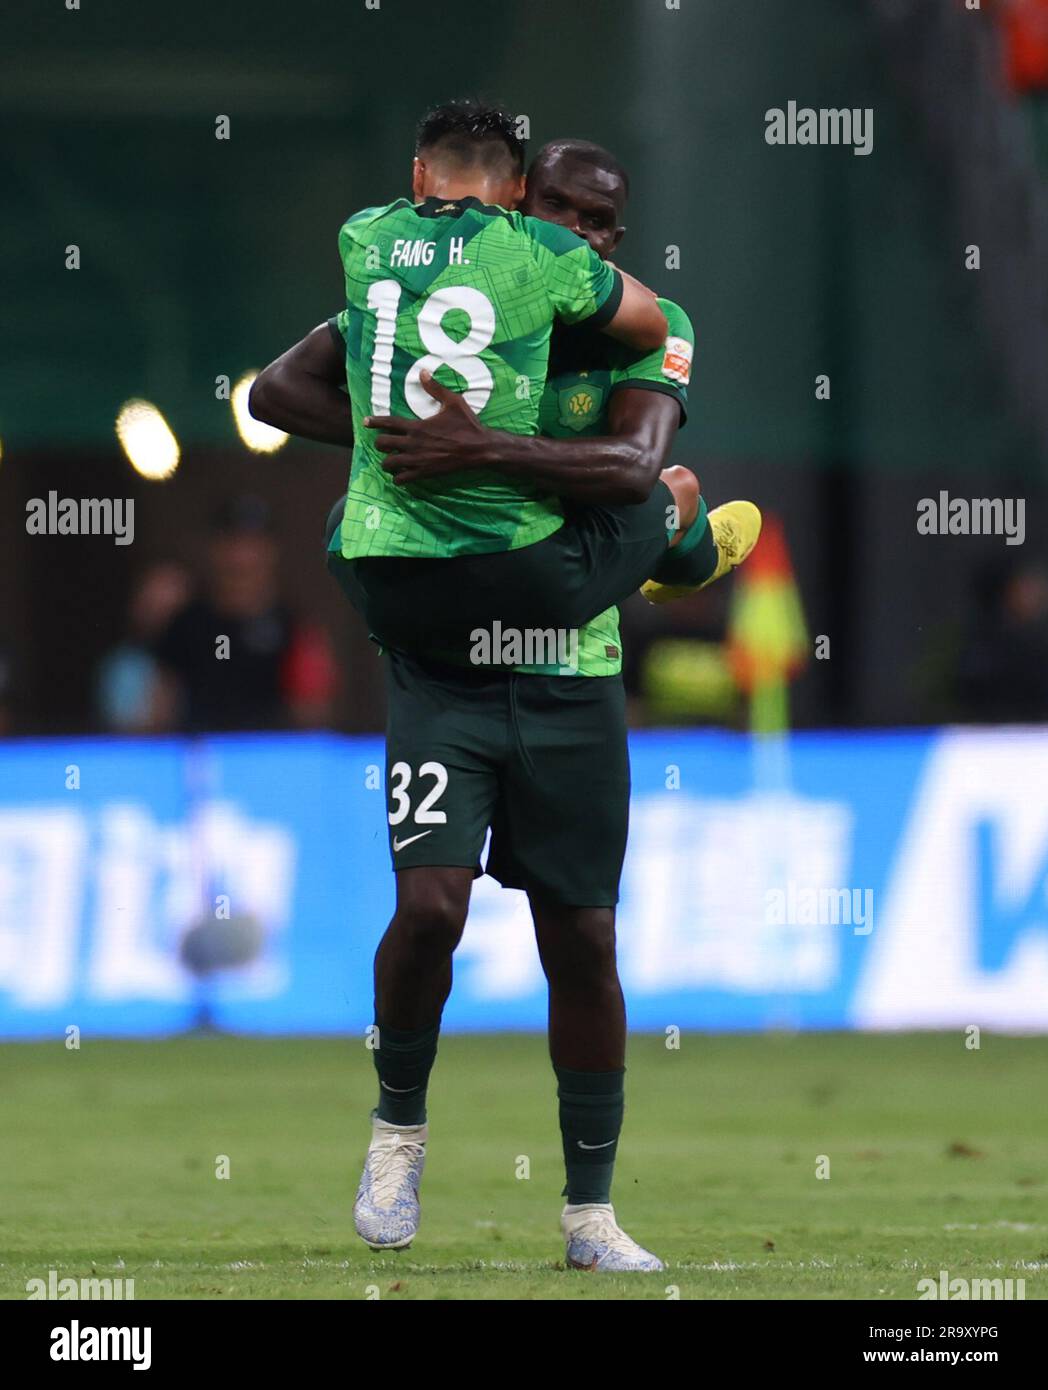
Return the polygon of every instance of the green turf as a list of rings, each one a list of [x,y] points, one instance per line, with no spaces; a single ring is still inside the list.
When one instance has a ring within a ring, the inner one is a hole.
[[[963,1035],[682,1037],[680,1051],[668,1050],[660,1037],[634,1036],[630,1047],[626,1120],[614,1196],[622,1225],[670,1265],[665,1275],[601,1276],[563,1270],[558,1224],[562,1177],[552,1076],[541,1037],[444,1038],[430,1094],[431,1134],[420,1235],[411,1251],[376,1257],[354,1238],[349,1214],[376,1087],[369,1056],[359,1042],[198,1038],[152,1043],[7,1045],[0,1061],[0,1296],[24,1299],[27,1278],[134,1276],[136,1298],[559,1298],[704,1298],[914,1298],[919,1277],[1025,1278],[1027,1299],[1048,1296],[1044,1079],[1048,1065],[1048,1039],[1007,1039],[984,1034],[980,1051],[966,1050]],[[218,1155],[229,1156],[231,1177],[215,1178]],[[815,1177],[820,1154],[830,1158],[830,1179]],[[515,1176],[521,1155],[530,1162],[530,1179]]]

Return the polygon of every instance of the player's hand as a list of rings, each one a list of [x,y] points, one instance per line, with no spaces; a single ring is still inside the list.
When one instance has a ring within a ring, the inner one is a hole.
[[[374,416],[364,419],[365,427],[379,431],[374,441],[376,448],[386,455],[382,465],[398,485],[405,485],[482,465],[489,431],[482,425],[461,394],[439,384],[425,369],[420,375],[420,382],[427,394],[440,403],[441,409],[438,413],[424,420],[387,416]]]

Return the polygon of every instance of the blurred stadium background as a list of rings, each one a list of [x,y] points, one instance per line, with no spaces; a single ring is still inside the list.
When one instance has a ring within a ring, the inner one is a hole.
[[[382,812],[382,663],[322,566],[320,529],[348,471],[340,452],[290,441],[269,453],[247,447],[220,382],[234,386],[340,307],[336,232],[347,212],[405,192],[415,118],[430,101],[479,90],[530,118],[532,150],[558,134],[595,139],[622,156],[634,183],[622,264],[687,308],[699,335],[689,423],[675,450],[713,500],[753,497],[771,521],[760,550],[737,580],[662,611],[632,600],[624,614],[635,794],[618,934],[631,1023],[629,1113],[618,1186],[638,1235],[672,1262],[685,1297],[914,1297],[918,1274],[1018,1274],[1044,1292],[1042,1037],[981,1041],[977,1031],[1048,1034],[1048,128],[1048,0],[733,0],[589,0],[204,3],[89,0],[78,11],[15,0],[0,17],[3,369],[0,375],[0,1038],[7,1040],[0,1097],[0,1294],[17,1297],[47,1270],[138,1274],[140,1296],[343,1296],[395,1265],[349,1248],[347,1199],[375,1081],[360,1035],[371,1019],[371,957],[393,903]],[[549,1264],[560,1160],[544,1041],[545,993],[523,898],[480,879],[461,952],[433,1089],[442,1142],[431,1153],[422,1261],[382,1297],[623,1297],[640,1290],[558,1277]],[[767,145],[764,112],[787,105],[874,109],[874,151]],[[27,534],[26,503],[48,496],[134,498],[134,540]],[[918,502],[949,496],[1024,499],[1026,538],[917,534]],[[136,472],[114,426],[134,398],[160,411],[180,450],[163,481]],[[236,629],[255,660],[195,671],[182,640],[193,602]],[[238,1182],[213,1184],[213,1155],[231,1155]],[[814,1154],[833,1155],[834,1183],[811,1179]],[[520,1152],[534,1159],[532,1184],[510,1178]]]
[[[624,623],[634,739],[634,823],[621,914],[623,973],[635,1028],[1048,1028],[1048,561],[1043,523],[1048,457],[1048,12],[1043,0],[861,0],[750,0],[667,9],[662,0],[352,5],[264,0],[243,7],[181,4],[15,5],[0,45],[5,348],[0,405],[0,1036],[53,1039],[70,1023],[104,1035],[160,1035],[201,1023],[265,1033],[355,1031],[370,1021],[370,958],[393,897],[374,767],[381,766],[382,664],[322,566],[319,533],[348,468],[340,452],[290,441],[270,454],[248,448],[216,383],[255,371],[341,305],[335,234],[346,212],[405,191],[415,118],[430,101],[479,89],[530,117],[532,150],[556,134],[593,138],[620,154],[634,182],[622,263],[688,309],[699,337],[690,419],[674,458],[696,469],[708,498],[753,497],[781,526],[770,634],[789,684],[790,739],[751,738],[742,582],[661,612],[632,601]],[[545,998],[522,899],[480,882],[447,1021],[452,1029],[542,1028]],[[221,692],[195,687],[170,623],[194,594],[255,630],[258,668]],[[764,112],[788,103],[874,109],[874,152],[767,145]],[[135,540],[26,534],[26,502],[56,495],[134,498]],[[917,504],[946,488],[952,496],[1025,499],[1026,538],[918,535]],[[115,435],[117,413],[133,397],[153,403],[179,443],[180,463],[164,481],[136,473]],[[873,930],[767,919],[769,889],[872,891]],[[231,902],[225,933],[200,934],[222,894]]]

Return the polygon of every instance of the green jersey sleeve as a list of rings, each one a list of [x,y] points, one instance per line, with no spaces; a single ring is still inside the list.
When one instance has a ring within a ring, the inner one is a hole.
[[[623,294],[622,278],[616,270],[601,259],[585,241],[566,228],[526,216],[522,222],[532,242],[534,258],[557,318],[568,324],[586,321],[594,328],[600,328],[614,317]]]
[[[611,374],[611,392],[623,388],[633,388],[654,390],[673,396],[680,405],[682,426],[687,418],[687,388],[690,380],[695,338],[693,327],[686,313],[673,302],[660,298],[658,302],[667,319],[668,332],[665,344],[651,353],[630,355],[613,368]]]
[[[345,352],[348,315],[347,310],[343,310],[327,320],[327,325],[333,340],[340,351]]]

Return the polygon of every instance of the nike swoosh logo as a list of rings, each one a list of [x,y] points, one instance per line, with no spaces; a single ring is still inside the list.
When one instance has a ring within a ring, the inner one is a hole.
[[[417,1085],[405,1088],[395,1088],[380,1080],[380,1086],[387,1091],[394,1093],[407,1093],[418,1089]]]
[[[432,832],[427,830],[401,841],[394,837],[392,846],[394,852],[397,852]]]
[[[605,1143],[593,1145],[587,1144],[582,1141],[577,1141],[578,1147],[584,1150],[596,1150],[616,1144],[616,1139],[613,1139]]]

